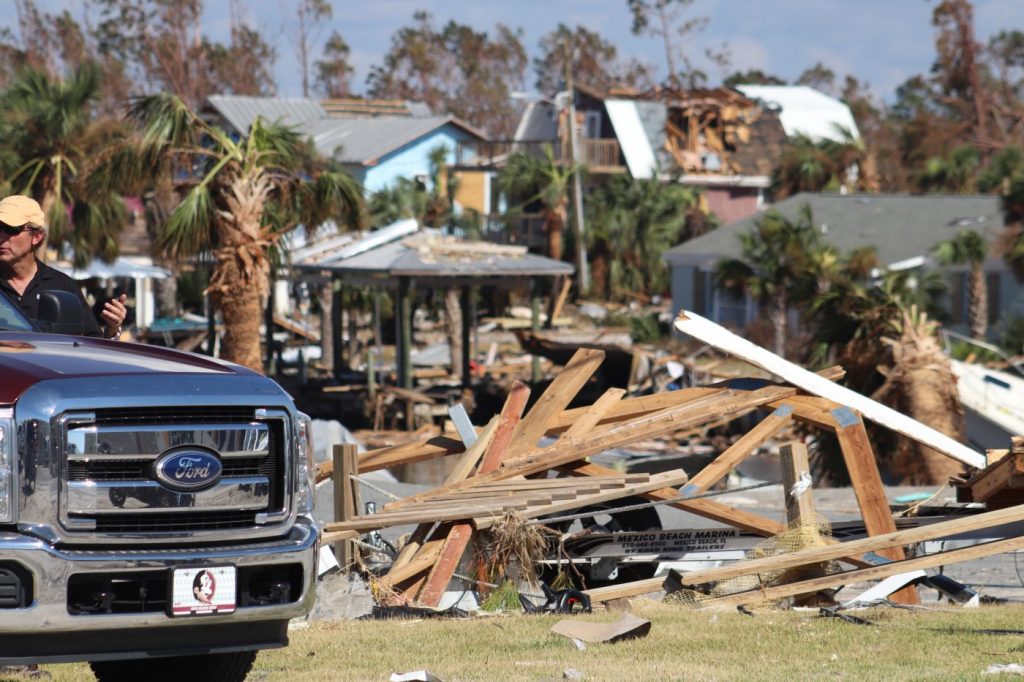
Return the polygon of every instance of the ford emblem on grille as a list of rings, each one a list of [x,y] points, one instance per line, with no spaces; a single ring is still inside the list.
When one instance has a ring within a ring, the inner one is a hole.
[[[155,474],[158,481],[171,490],[182,492],[194,492],[211,486],[220,480],[223,470],[223,465],[215,455],[207,451],[189,448],[179,448],[162,455],[155,463]]]

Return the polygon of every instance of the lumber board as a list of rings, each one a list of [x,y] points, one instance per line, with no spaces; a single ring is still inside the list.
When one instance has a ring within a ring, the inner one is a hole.
[[[469,476],[492,441],[499,425],[499,415],[495,415],[478,436],[476,442],[462,453],[444,483],[451,484]]]
[[[709,385],[694,387],[642,396],[625,398],[617,404],[598,424],[605,424],[626,421],[645,416],[651,413],[727,390],[734,380],[726,380]],[[552,436],[560,434],[573,425],[586,412],[587,406],[567,410],[551,423],[547,435]],[[817,375],[833,382],[845,376],[845,370],[837,365],[820,370]],[[817,396],[798,396],[794,394],[791,398],[812,398],[817,400]],[[780,404],[770,403],[770,407],[777,408]]]
[[[984,502],[1009,485],[1014,477],[1024,472],[1022,465],[1022,454],[1014,452],[1001,458],[993,464],[987,467],[967,481],[965,487],[969,488],[972,500],[976,502]]]
[[[708,499],[695,499],[669,503],[669,506],[696,514],[700,516],[725,523],[735,527],[768,537],[779,534],[786,529],[785,525],[776,521],[722,504]],[[615,470],[597,464],[577,462],[562,466],[559,470],[581,476],[603,476],[615,474]],[[642,493],[641,496],[652,501],[668,500],[678,497],[680,493],[674,487]]]
[[[792,408],[794,418],[807,424],[829,431],[834,431],[836,424],[830,411],[841,406],[837,403],[817,396],[805,395],[796,395],[786,399],[770,404],[771,407],[779,408],[785,406]]]
[[[615,388],[610,388],[603,393],[594,404],[586,408],[576,421],[563,433],[562,437],[572,439],[584,437],[591,432],[606,415],[614,409],[626,393],[625,389]]]
[[[706,397],[685,405],[666,409],[641,419],[622,424],[612,424],[594,429],[589,438],[561,439],[552,445],[535,451],[529,455],[505,462],[501,468],[490,473],[478,475],[475,482],[499,480],[516,476],[537,473],[643,438],[649,438],[696,426],[732,413],[737,413],[787,396],[796,391],[792,388],[772,386],[749,392],[735,391]],[[463,481],[462,483],[437,489],[431,494],[443,494],[459,488],[471,487],[474,481]]]
[[[780,456],[782,468],[783,488],[785,499],[787,524],[792,527],[798,527],[805,523],[815,523],[815,510],[811,486],[804,487],[802,481],[810,481],[810,470],[807,447],[803,442],[792,442],[784,445],[780,448]]]
[[[558,514],[597,504],[608,502],[625,497],[637,495],[650,491],[684,484],[687,479],[686,473],[679,469],[653,475],[648,482],[636,484],[612,491],[602,491],[596,494],[577,497],[571,500],[554,502],[547,505],[528,508],[518,513],[524,518],[530,519],[552,514]],[[495,515],[477,517],[473,520],[478,529],[488,528],[500,519]]]
[[[443,436],[435,436],[426,439],[375,450],[369,451],[360,455],[359,462],[359,473],[366,473],[403,464],[412,463],[464,452],[464,444],[460,439]]]
[[[397,568],[393,567],[380,580],[382,587],[393,588],[399,584],[414,577],[430,568],[437,559],[440,553],[442,540],[435,540],[426,543],[412,560]]]
[[[674,324],[676,329],[732,355],[739,357],[760,367],[809,392],[855,409],[869,419],[975,468],[983,468],[986,464],[985,456],[950,437],[934,429],[854,391],[834,383],[742,338],[710,320],[689,311],[682,311]]]
[[[950,550],[870,567],[855,569],[822,577],[786,584],[755,589],[732,595],[710,599],[705,603],[708,607],[719,606],[733,606],[764,601],[770,601],[867,580],[878,579],[922,569],[948,565],[1017,550],[1024,548],[1024,535]]]
[[[863,556],[862,564],[874,565],[879,563],[878,554],[887,549],[955,536],[986,528],[994,528],[1024,520],[1024,504],[998,510],[874,536],[762,558],[739,561],[724,566],[682,573],[687,584],[697,585],[745,576],[776,572],[806,565],[835,560],[844,560],[849,556]],[[662,589],[665,576],[616,585],[585,590],[594,602],[642,595]]]
[[[668,486],[681,485],[686,481],[686,472],[678,471],[654,475],[648,481],[610,490],[603,490],[593,494],[576,496],[547,504],[530,506],[513,500],[495,499],[491,505],[456,500],[446,501],[443,506],[405,510],[360,517],[343,522],[328,523],[324,529],[326,533],[347,530],[363,532],[401,525],[409,525],[418,523],[456,521],[468,519],[484,520],[484,528],[491,524],[485,519],[496,519],[508,511],[518,511],[525,519],[638,494]]]
[[[461,522],[450,525],[439,555],[415,599],[426,606],[437,606],[468,546],[473,534],[473,528],[470,524]],[[494,434],[484,450],[477,469],[477,474],[484,474],[497,468],[505,456],[516,431],[521,422],[521,417],[530,393],[529,388],[521,382],[515,381],[499,415]],[[460,483],[460,479],[451,477],[447,483],[453,485]],[[462,481],[471,477],[467,471]],[[466,519],[469,514],[463,514],[459,519]],[[517,504],[502,502],[506,505]],[[501,508],[508,509],[509,505]]]
[[[455,523],[451,528],[444,539],[437,558],[430,570],[426,580],[416,597],[416,601],[427,606],[437,606],[454,574],[471,539],[473,532],[472,526],[464,523]]]
[[[835,431],[867,533],[871,535],[878,535],[892,532],[896,529],[879,471],[875,455],[862,418],[850,408],[843,406],[832,411],[838,427]],[[920,604],[915,587],[907,587],[893,594],[893,601],[906,604]],[[894,560],[901,560],[905,557],[903,547],[893,547],[883,551],[882,555]]]
[[[605,358],[604,350],[589,348],[580,348],[574,354],[516,427],[507,446],[507,451],[512,454],[525,453],[534,449],[542,436],[546,433],[549,422],[560,415],[598,368]]]
[[[482,459],[477,473],[487,473],[497,468],[508,452],[511,441],[521,421],[523,412],[530,395],[530,390],[523,382],[516,380],[510,390],[499,416],[499,424],[491,444]]]
[[[744,435],[691,478],[690,482],[680,492],[684,495],[693,495],[707,491],[754,451],[792,422],[793,409],[788,406],[781,406]]]
[[[427,538],[429,533],[433,529],[433,524],[424,524],[419,526],[410,534],[409,538],[399,551],[389,570],[393,571],[403,566],[413,559]]]

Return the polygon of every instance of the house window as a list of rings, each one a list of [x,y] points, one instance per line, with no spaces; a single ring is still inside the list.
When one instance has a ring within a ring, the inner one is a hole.
[[[601,137],[601,123],[602,117],[600,111],[595,111],[591,110],[584,112],[584,119],[583,134],[585,138],[592,139],[597,139]]]
[[[737,296],[732,293],[715,288],[712,298],[713,319],[721,325],[738,329],[744,328],[749,323],[751,303],[746,296]]]

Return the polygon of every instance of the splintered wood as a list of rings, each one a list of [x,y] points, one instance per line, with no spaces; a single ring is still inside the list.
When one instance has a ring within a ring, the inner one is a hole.
[[[603,350],[579,349],[528,412],[529,387],[516,383],[501,410],[484,428],[462,429],[467,441],[447,436],[435,436],[362,454],[357,461],[360,473],[450,455],[458,456],[452,472],[441,486],[385,505],[376,515],[351,516],[325,526],[324,542],[335,542],[387,527],[415,527],[388,571],[376,584],[386,592],[388,603],[437,606],[478,534],[512,513],[524,520],[555,516],[637,495],[769,538],[787,531],[785,523],[700,497],[759,447],[787,432],[793,422],[835,434],[853,484],[868,538],[844,543],[826,536],[825,545],[760,559],[740,560],[729,566],[674,576],[680,584],[692,585],[835,560],[853,567],[845,572],[808,579],[809,573],[750,592],[712,598],[712,603],[741,604],[766,596],[781,597],[808,593],[856,579],[885,576],[1023,547],[1024,541],[1002,541],[928,557],[905,558],[904,546],[927,539],[946,537],[969,528],[988,528],[1024,517],[1024,506],[915,530],[897,531],[885,494],[863,417],[881,423],[963,462],[983,466],[984,456],[833,382],[843,376],[842,368],[830,368],[813,375],[697,316],[683,314],[676,328],[776,373],[792,384],[729,382],[640,397],[627,397],[621,389],[610,389],[590,406],[568,407],[605,358]],[[587,461],[592,455],[648,439],[728,421],[761,409],[761,421],[691,479],[680,469],[654,474],[627,474]],[[988,500],[1007,487],[1024,487],[1024,440],[1019,440],[1003,459],[961,483],[963,494],[977,500]],[[663,588],[664,577],[589,590],[591,600],[600,601],[642,594]],[[798,441],[787,448],[795,463],[787,488],[807,484],[806,450]],[[805,498],[789,502],[795,516],[812,514],[810,490]],[[912,586],[891,597],[912,604],[918,599]],[[331,475],[327,467],[317,477]]]

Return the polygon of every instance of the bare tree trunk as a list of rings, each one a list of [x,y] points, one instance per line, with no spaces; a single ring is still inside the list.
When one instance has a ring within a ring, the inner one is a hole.
[[[567,206],[563,205],[555,209],[550,209],[546,211],[545,218],[545,229],[547,234],[548,244],[548,256],[555,260],[561,260],[562,252],[562,231],[566,220],[567,212]]]
[[[770,316],[774,332],[774,352],[781,357],[785,358],[785,350],[787,331],[787,303],[785,294],[778,294],[772,304],[772,308]]]
[[[224,332],[221,349],[221,358],[247,367],[262,374],[263,364],[260,351],[260,323],[263,317],[262,297],[260,288],[252,282],[252,278],[244,274],[237,258],[217,259],[214,278],[220,278],[226,284],[211,292],[213,303],[221,312],[224,325]],[[262,275],[265,283],[266,277],[265,271]]]
[[[215,264],[210,286],[212,300],[222,315],[225,329],[221,353],[222,358],[245,366],[262,373],[263,367],[260,351],[260,323],[263,317],[263,299],[268,290],[269,261],[266,254],[269,242],[262,226],[262,220],[266,199],[272,187],[268,179],[259,173],[236,177],[225,199],[228,210],[218,212],[217,227],[220,245],[215,254]]]
[[[334,368],[333,312],[333,283],[329,281],[318,289],[318,300],[321,312],[320,325],[320,342],[321,352],[320,367],[328,372],[332,372]]]
[[[972,265],[969,281],[970,313],[970,331],[972,338],[983,340],[987,334],[988,314],[988,307],[987,288],[984,273],[980,264]]]
[[[462,328],[462,310],[458,288],[448,288],[445,295],[445,330],[450,349],[450,358],[452,375],[461,373],[463,352],[461,326]]]

